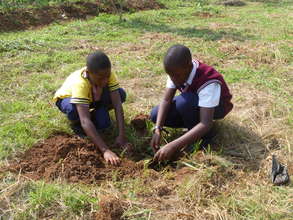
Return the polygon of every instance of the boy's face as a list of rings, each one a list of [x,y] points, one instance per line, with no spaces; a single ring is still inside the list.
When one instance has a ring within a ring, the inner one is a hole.
[[[97,71],[99,72],[92,73],[88,71],[89,75],[90,81],[97,86],[102,87],[106,87],[108,83],[111,73],[111,68],[106,68],[108,69],[104,69]]]
[[[177,66],[169,67],[165,67],[165,70],[166,72],[170,77],[173,82],[176,86],[182,86],[186,81],[187,80],[192,69],[192,65],[187,65],[184,67],[175,67]]]

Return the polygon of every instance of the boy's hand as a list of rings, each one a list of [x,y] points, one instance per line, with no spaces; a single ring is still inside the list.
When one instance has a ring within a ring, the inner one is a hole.
[[[159,150],[158,150],[154,156],[154,161],[160,161],[167,160],[171,159],[171,158],[174,154],[176,150],[176,148],[169,145],[166,145],[163,147]]]
[[[159,149],[160,142],[161,136],[161,132],[159,130],[155,130],[155,131],[152,138],[151,142],[151,146],[154,152],[157,152]]]
[[[120,135],[116,138],[115,143],[115,145],[117,145],[121,147],[127,144],[127,140],[125,136],[124,135]]]
[[[107,163],[110,163],[112,165],[118,165],[120,162],[120,158],[113,152],[109,150],[106,150],[103,154],[103,156]]]

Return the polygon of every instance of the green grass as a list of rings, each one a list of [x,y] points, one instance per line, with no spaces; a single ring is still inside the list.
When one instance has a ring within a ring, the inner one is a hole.
[[[125,105],[129,139],[136,144],[140,142],[129,126],[130,119],[138,112],[148,113],[152,105],[157,104],[164,86],[160,81],[164,73],[162,66],[162,59],[168,47],[176,43],[183,43],[191,49],[195,57],[203,60],[223,73],[230,86],[239,85],[250,85],[254,89],[263,91],[273,97],[274,104],[267,110],[272,112],[272,126],[286,127],[287,131],[282,130],[282,146],[287,147],[289,153],[292,145],[293,113],[293,79],[292,75],[293,63],[293,14],[293,4],[289,1],[246,1],[247,5],[242,7],[225,7],[214,2],[197,4],[198,1],[162,1],[169,9],[146,11],[123,15],[126,21],[119,22],[119,16],[104,14],[85,20],[77,20],[66,23],[55,24],[34,30],[5,33],[0,33],[0,76],[1,84],[0,91],[2,95],[0,103],[0,164],[4,164],[7,158],[11,158],[57,131],[71,132],[63,115],[54,106],[50,99],[68,74],[84,65],[86,55],[96,48],[104,49],[113,63],[113,70],[117,73],[122,85],[130,86],[132,82],[141,83],[134,89],[127,88],[129,98]],[[88,186],[53,183],[36,182],[27,180],[20,184],[16,178],[4,174],[2,188],[15,184],[22,186],[11,197],[5,216],[13,216],[19,219],[29,219],[47,215],[51,213],[53,218],[86,218],[94,211],[98,210],[97,202],[100,196],[94,193],[105,188],[111,193],[122,194],[122,198],[133,202],[133,206],[125,212],[131,219],[145,219],[155,216],[156,209],[147,203],[142,204],[140,195],[150,195],[156,186],[151,185],[145,186],[142,178],[127,182],[119,181],[108,182],[103,186]],[[183,213],[189,212],[194,216],[204,216],[203,207],[207,206],[218,211],[219,215],[209,210],[207,216],[228,216],[238,219],[290,219],[292,211],[292,186],[285,188],[275,188],[271,186],[254,183],[251,188],[244,183],[242,188],[235,183],[235,194],[222,194],[210,199],[189,198],[189,192],[202,197],[208,193],[204,188],[204,183],[212,181],[208,173],[217,171],[202,170],[202,177],[195,182],[189,181],[187,185],[174,190],[179,197],[178,206]],[[199,208],[190,211],[183,208],[196,201]],[[234,123],[243,123],[256,132],[250,122],[240,119]],[[234,136],[244,142],[248,138],[241,133]],[[234,101],[241,104],[240,95],[245,99],[247,94],[235,94],[239,99]],[[196,13],[210,12],[211,17],[202,17]],[[168,176],[173,174],[162,174],[164,181],[168,182]],[[202,190],[196,188],[201,183]],[[169,203],[163,199],[162,204]],[[46,4],[50,1],[39,1]],[[284,144],[287,136],[288,144]]]
[[[40,7],[57,4],[72,2],[76,2],[78,0],[1,0],[0,3],[0,11],[9,11],[21,8],[25,8]]]
[[[36,183],[28,182],[25,183],[17,182],[13,184],[18,184],[18,194],[10,197],[11,201],[16,206],[21,203],[26,202],[22,205],[21,210],[14,210],[14,217],[17,219],[38,219],[48,217],[48,209],[57,214],[54,216],[57,218],[65,218],[71,216],[71,217],[84,215],[85,212],[89,213],[94,210],[98,209],[98,198],[94,195],[93,191],[90,187],[59,184],[49,184],[41,181]],[[1,215],[5,219],[9,217],[9,213]]]

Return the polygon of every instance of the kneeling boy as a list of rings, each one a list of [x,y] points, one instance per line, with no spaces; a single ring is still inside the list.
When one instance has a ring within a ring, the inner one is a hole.
[[[168,75],[166,90],[162,101],[159,106],[152,109],[151,116],[151,120],[156,124],[151,142],[151,146],[156,153],[154,159],[160,161],[171,159],[179,150],[204,136],[209,131],[212,126],[214,119],[222,119],[232,110],[233,106],[231,102],[232,97],[222,75],[218,73],[215,69],[197,60],[192,60],[190,49],[182,45],[173,45],[167,52],[164,58],[164,66],[165,70]],[[161,134],[164,126],[178,128],[187,128],[188,132],[159,149]],[[174,98],[177,89],[182,93]]]
[[[115,75],[111,71],[111,63],[107,55],[100,51],[96,51],[88,56],[87,59],[86,67],[76,71],[69,75],[59,90],[55,93],[54,100],[59,110],[67,115],[67,117],[71,122],[72,127],[75,132],[79,133],[84,131],[90,138],[98,149],[100,150],[105,160],[116,166],[121,161],[115,153],[110,150],[97,131],[103,129],[110,127],[111,122],[108,110],[114,108],[119,130],[119,135],[116,139],[116,143],[122,147],[126,144],[124,117],[122,105],[126,98],[126,94],[124,90],[120,88]]]

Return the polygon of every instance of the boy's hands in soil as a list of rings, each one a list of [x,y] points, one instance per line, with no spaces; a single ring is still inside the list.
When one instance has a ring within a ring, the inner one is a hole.
[[[176,148],[175,147],[168,145],[163,146],[160,150],[158,150],[154,156],[154,161],[159,161],[170,160],[174,154],[176,150]]]
[[[118,165],[120,162],[120,158],[113,152],[109,150],[106,150],[103,154],[103,156],[107,163],[110,163],[112,165]]]
[[[156,152],[160,149],[159,148],[160,143],[161,135],[160,131],[155,131],[152,137],[151,144],[151,146],[154,152]]]

